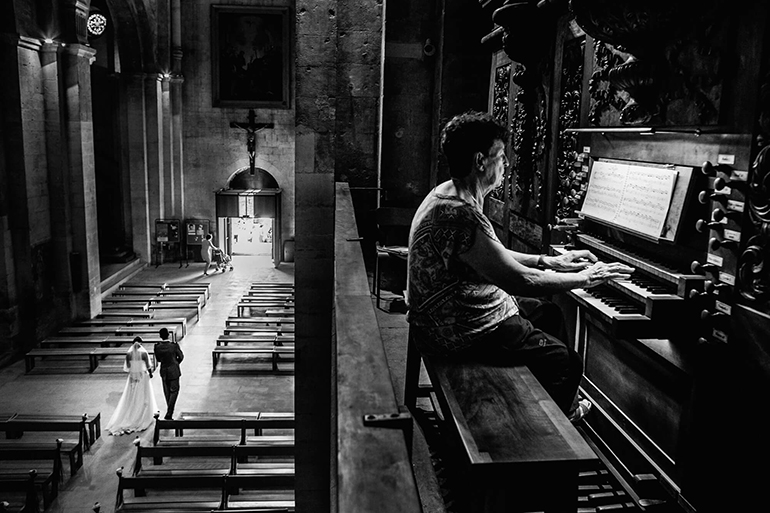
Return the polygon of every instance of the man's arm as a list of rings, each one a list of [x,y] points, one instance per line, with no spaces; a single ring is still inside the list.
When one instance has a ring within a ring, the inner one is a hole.
[[[468,251],[459,255],[460,260],[471,267],[483,277],[512,295],[529,296],[539,296],[575,288],[591,287],[615,278],[627,278],[634,269],[620,263],[593,263],[588,267],[575,272],[546,272],[536,268],[538,255],[527,255],[510,251],[497,241],[490,238],[478,227],[473,244]],[[521,255],[522,261],[518,260],[514,255]],[[534,261],[534,266],[525,265]]]
[[[177,363],[181,363],[183,361],[184,357],[183,351],[181,349],[179,345],[175,343],[176,355],[176,359]]]

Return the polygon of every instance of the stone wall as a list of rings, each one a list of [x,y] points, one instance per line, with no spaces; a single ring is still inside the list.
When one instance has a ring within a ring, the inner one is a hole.
[[[247,122],[248,107],[213,107],[212,84],[211,5],[254,5],[252,1],[186,0],[181,3],[183,55],[182,59],[184,120],[184,217],[189,218],[202,218],[216,221],[215,192],[227,186],[229,179],[239,171],[250,166],[246,145],[247,135],[244,130],[229,127],[232,121]],[[274,177],[282,191],[282,240],[293,237],[295,230],[294,198],[295,178],[295,109],[292,101],[289,109],[255,108],[257,123],[274,123],[274,128],[261,130],[256,135],[256,167],[264,169]],[[292,6],[291,0],[261,1],[259,6]]]

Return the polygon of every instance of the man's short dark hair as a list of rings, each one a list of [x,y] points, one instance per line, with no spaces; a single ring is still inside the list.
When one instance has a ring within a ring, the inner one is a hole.
[[[441,150],[446,159],[449,169],[452,178],[465,178],[470,171],[473,155],[477,152],[487,153],[497,139],[506,144],[509,138],[509,132],[502,123],[493,118],[490,114],[476,111],[469,111],[452,118],[444,127],[441,134]]]
[[[168,329],[164,327],[159,330],[159,334],[162,339],[166,339],[169,337],[169,333]]]

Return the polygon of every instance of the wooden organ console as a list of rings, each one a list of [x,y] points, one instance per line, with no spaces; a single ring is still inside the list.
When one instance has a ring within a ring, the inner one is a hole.
[[[585,368],[581,391],[595,404],[581,428],[617,487],[614,501],[598,504],[582,503],[581,513],[617,510],[688,513],[767,511],[765,492],[770,476],[765,464],[770,458],[770,122],[770,4],[756,0],[746,0],[737,5],[724,0],[642,3],[631,0],[548,0],[530,1],[480,0],[495,25],[482,42],[492,51],[488,110],[511,128],[511,172],[501,188],[487,196],[486,211],[501,241],[515,251],[558,253],[573,248],[588,249],[603,261],[621,261],[636,268],[631,278],[554,296],[571,328],[572,344],[583,355]],[[631,215],[617,217],[592,210],[592,180],[608,163],[634,170],[667,169],[677,173],[662,224],[659,211],[650,211],[661,227],[641,229]]]

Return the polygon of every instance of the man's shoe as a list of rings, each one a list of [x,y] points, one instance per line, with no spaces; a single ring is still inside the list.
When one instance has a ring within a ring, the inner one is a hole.
[[[167,416],[164,416],[164,420],[173,420],[173,417],[169,415],[165,415]]]

